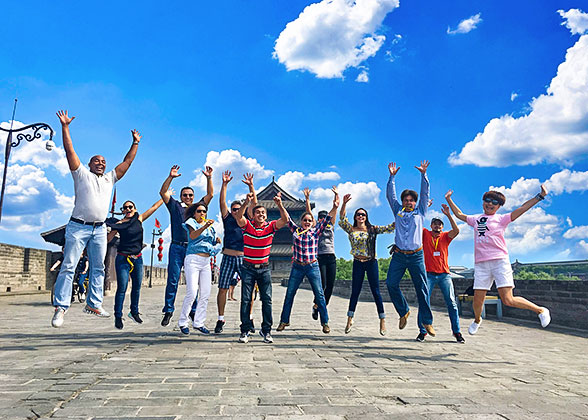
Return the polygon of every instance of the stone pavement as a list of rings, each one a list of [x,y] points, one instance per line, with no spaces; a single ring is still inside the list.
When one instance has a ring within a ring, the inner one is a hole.
[[[290,327],[282,333],[274,333],[274,345],[264,344],[257,334],[248,345],[238,343],[238,302],[228,302],[226,331],[221,335],[180,337],[179,331],[159,326],[164,288],[142,290],[141,310],[146,322],[139,326],[127,320],[123,331],[114,330],[113,319],[100,319],[82,313],[82,306],[76,303],[66,315],[66,323],[60,330],[50,327],[52,312],[48,295],[4,297],[0,299],[0,361],[0,419],[38,418],[109,419],[126,418],[180,420],[200,418],[287,419],[384,419],[388,418],[431,419],[541,419],[588,418],[588,340],[585,333],[553,328],[542,330],[536,322],[486,320],[475,338],[465,334],[466,345],[457,344],[450,333],[450,324],[445,312],[434,312],[437,337],[418,344],[415,310],[405,330],[397,330],[397,317],[388,303],[388,335],[379,336],[375,304],[360,301],[356,314],[356,322],[350,334],[344,335],[347,299],[333,297],[330,305],[332,333],[328,335],[321,333],[319,322],[310,318],[311,292],[300,289],[295,302]],[[274,327],[278,322],[285,289],[274,284]],[[213,329],[216,318],[215,287],[208,312],[208,326]],[[256,326],[260,324],[260,306],[255,302]],[[113,297],[106,297],[105,308],[112,310]],[[467,330],[470,319],[462,319],[462,329]]]

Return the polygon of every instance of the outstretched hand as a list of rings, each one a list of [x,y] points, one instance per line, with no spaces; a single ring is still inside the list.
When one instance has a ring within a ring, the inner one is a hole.
[[[445,195],[445,199],[448,200],[452,197],[453,191],[454,190],[449,190]]]
[[[61,122],[62,126],[68,126],[75,118],[75,116],[69,117],[68,115],[68,111],[59,110],[56,114]]]
[[[142,137],[139,132],[135,129],[131,130],[133,141],[139,143]]]
[[[389,163],[388,167],[390,174],[390,175],[395,176],[398,172],[400,168],[399,166],[396,166],[396,163],[392,162],[390,163]]]
[[[548,193],[547,189],[546,189],[544,184],[541,185],[541,189],[540,193],[542,196],[546,196]]]
[[[310,196],[311,189],[310,191],[310,189],[306,187],[307,188],[304,188],[303,192],[306,199],[309,200]]]
[[[428,207],[431,207],[433,204],[433,199],[431,199],[433,198],[429,199],[428,203]]]
[[[226,170],[228,171],[223,172],[222,176],[222,180],[223,184],[228,184],[233,178],[231,175],[231,171],[230,171]]]
[[[351,194],[345,194],[343,197],[343,204],[346,204],[352,199]]]
[[[254,177],[253,173],[247,173],[243,175],[244,180],[243,178],[242,182],[245,184],[249,186],[252,186],[253,184],[253,177]]]
[[[281,192],[278,192],[274,198],[273,199],[277,206],[278,204],[278,206],[282,205],[282,201]]]
[[[173,196],[175,194],[175,190],[171,188],[170,187],[167,191],[167,193],[169,196]]]
[[[172,178],[176,178],[182,175],[178,172],[178,171],[180,167],[179,165],[173,165],[170,170],[169,176]]]
[[[333,205],[334,207],[338,207],[340,203],[340,200],[337,188],[335,187],[337,186],[333,186],[331,190],[333,191],[334,195],[333,201]]]
[[[420,166],[415,166],[415,168],[421,172],[421,174],[425,175],[428,167],[430,164],[430,162],[426,160],[422,160]]]
[[[245,202],[248,203],[252,202],[254,198],[254,194],[252,193],[247,193],[246,197]]]
[[[202,171],[202,172],[207,178],[211,177],[213,172],[213,168],[209,166],[205,166],[205,170]]]
[[[449,207],[445,204],[443,204],[442,203],[441,208],[442,213],[448,217],[450,216],[450,211]]]

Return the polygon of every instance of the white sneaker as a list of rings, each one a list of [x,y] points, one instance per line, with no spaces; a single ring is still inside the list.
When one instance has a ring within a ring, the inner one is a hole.
[[[101,307],[97,309],[93,308],[88,305],[86,305],[84,309],[84,312],[88,314],[92,314],[97,316],[100,317],[106,318],[110,317],[110,314]]]
[[[64,309],[60,307],[56,307],[55,310],[54,314],[52,318],[51,325],[56,328],[58,328],[62,326],[64,322],[64,316],[67,311]]]
[[[470,335],[474,335],[477,333],[480,326],[482,322],[482,319],[480,319],[480,323],[476,323],[475,320],[471,323],[468,329],[468,331]]]
[[[245,333],[241,333],[241,334],[238,341],[241,343],[248,343],[249,341],[249,333],[247,332],[243,332]]]
[[[544,310],[539,314],[538,313],[539,320],[540,318],[541,325],[543,328],[547,327],[550,323],[551,319],[550,312],[547,308],[543,307],[540,309]]]

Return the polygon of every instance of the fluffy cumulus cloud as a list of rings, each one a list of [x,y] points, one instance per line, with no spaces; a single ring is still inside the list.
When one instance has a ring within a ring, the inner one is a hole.
[[[544,209],[539,207],[534,207],[519,218],[507,228],[505,236],[507,243],[510,252],[524,255],[555,244],[561,232],[561,224],[558,217],[546,213]]]
[[[358,207],[363,207],[369,210],[380,205],[380,195],[381,191],[375,182],[349,182],[339,183],[337,186],[341,199],[345,194],[351,194],[352,198],[348,205],[348,212]],[[330,188],[316,188],[311,191],[310,199],[315,203],[315,213],[321,210],[328,210],[332,208],[333,193]]]
[[[41,168],[47,168],[52,167],[63,175],[69,174],[69,169],[64,149],[56,146],[50,152],[45,148],[49,139],[49,132],[46,130],[40,130],[41,138],[29,142],[23,139],[17,146],[11,150],[10,162],[14,163],[18,162],[27,164],[29,163]],[[4,152],[8,133],[0,130],[0,149]],[[16,142],[18,133],[33,135],[34,130],[28,130],[22,132],[13,134],[12,143]],[[26,125],[18,121],[14,121],[13,125],[13,129],[18,129]],[[10,129],[10,122],[1,122],[0,127],[6,129]]]
[[[588,226],[577,226],[569,229],[564,233],[563,237],[567,239],[588,239]]]
[[[358,75],[356,79],[356,82],[363,83],[368,83],[369,81],[369,76],[366,70],[362,70]]]
[[[283,189],[295,195],[301,195],[302,191],[301,190],[303,182],[308,181],[318,182],[325,181],[336,181],[340,179],[340,175],[336,172],[332,171],[311,173],[305,174],[299,171],[289,171],[279,177],[276,181]]]
[[[482,21],[481,17],[481,13],[472,16],[459,22],[459,23],[455,29],[451,29],[448,25],[447,34],[453,35],[458,34],[463,34],[468,33],[477,28],[477,27]]]
[[[526,115],[517,118],[507,115],[493,119],[488,123],[482,132],[464,146],[460,152],[453,152],[448,159],[450,164],[457,165],[472,164],[483,167],[504,167],[512,165],[533,165],[545,162],[568,165],[587,156],[588,154],[588,79],[588,35],[582,35],[576,43],[566,53],[565,61],[559,65],[556,76],[552,79],[546,93],[532,100],[530,104],[531,111]],[[566,23],[575,34],[580,28],[578,13],[582,13],[583,19],[588,18],[587,14],[577,11],[573,21],[568,16]]]
[[[583,34],[588,32],[588,14],[579,9],[571,9],[567,11],[562,10],[558,10],[558,12],[563,19],[562,25],[566,26],[570,30],[572,34]]]
[[[259,180],[263,180],[273,175],[273,171],[267,169],[254,158],[243,156],[238,150],[229,149],[218,152],[216,151],[208,151],[204,165],[214,168],[213,177],[213,185],[220,185],[222,182],[222,173],[227,170],[230,170],[234,179],[229,185],[229,189],[240,181],[244,173],[253,173],[255,182],[259,185]],[[195,177],[189,185],[204,192],[206,191],[206,178],[202,173],[200,168],[194,171]]]
[[[288,23],[275,42],[273,57],[286,66],[287,70],[306,70],[321,78],[342,78],[345,70],[351,67],[359,67],[363,62],[377,53],[387,38],[379,32],[386,15],[399,6],[399,0],[323,0],[306,7],[295,20]]]
[[[56,227],[51,224],[55,218],[66,220],[64,215],[69,214],[73,208],[74,198],[61,194],[47,177],[43,170],[33,165],[24,165],[14,164],[8,166],[7,183],[4,200],[2,223],[0,229],[7,230],[30,231],[40,230],[46,227]],[[0,164],[0,171],[3,171],[3,164]]]
[[[584,254],[588,254],[588,242],[582,240],[577,244],[579,245],[581,249]]]

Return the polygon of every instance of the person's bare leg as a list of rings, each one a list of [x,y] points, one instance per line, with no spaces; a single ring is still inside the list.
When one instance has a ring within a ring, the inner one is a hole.
[[[237,299],[234,298],[234,292],[235,286],[231,285],[230,284],[228,291],[228,299],[233,301]]]
[[[224,312],[226,304],[227,294],[228,289],[219,288],[217,296],[217,300],[218,314],[220,316],[224,316]]]
[[[481,320],[481,316],[484,303],[487,292],[487,290],[480,289],[476,289],[474,292],[473,308],[475,317],[475,322],[480,325]]]
[[[513,287],[504,287],[502,288],[498,288],[498,292],[502,302],[507,306],[512,307],[529,310],[539,314],[543,312],[542,308],[522,297],[518,296],[513,296]]]

